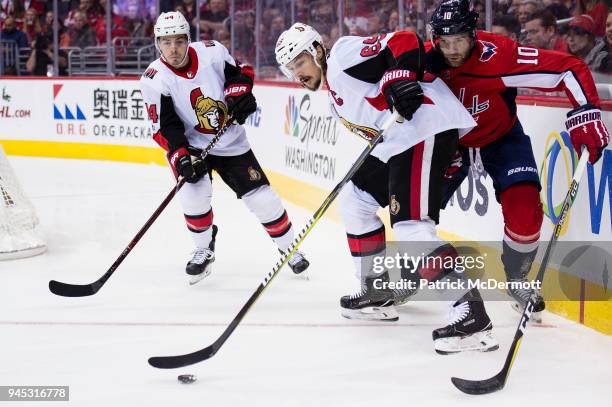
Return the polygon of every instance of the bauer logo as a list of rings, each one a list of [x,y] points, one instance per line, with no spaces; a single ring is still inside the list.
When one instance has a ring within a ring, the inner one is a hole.
[[[79,105],[75,102],[71,101],[65,101],[60,95],[62,89],[64,85],[62,84],[53,84],[53,116],[54,120],[87,120],[82,110]]]

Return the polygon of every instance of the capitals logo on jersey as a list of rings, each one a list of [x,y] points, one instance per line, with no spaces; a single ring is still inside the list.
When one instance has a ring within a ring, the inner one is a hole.
[[[483,47],[481,55],[479,59],[479,61],[484,62],[486,62],[490,60],[493,56],[497,54],[497,46],[492,43],[487,41],[479,40]]]
[[[191,104],[195,112],[198,122],[194,129],[201,133],[208,134],[214,134],[218,132],[225,123],[227,116],[227,108],[223,102],[215,100],[209,97],[204,96],[200,88],[196,88],[191,91],[190,98]]]

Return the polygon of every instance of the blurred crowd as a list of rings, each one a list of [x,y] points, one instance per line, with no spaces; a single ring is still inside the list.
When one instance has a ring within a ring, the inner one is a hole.
[[[216,40],[224,44],[241,61],[255,64],[257,58],[260,75],[268,77],[278,75],[274,55],[274,46],[279,34],[295,21],[305,22],[315,27],[322,35],[326,47],[331,47],[340,35],[365,35],[402,29],[416,31],[419,27],[421,35],[426,35],[423,23],[417,23],[429,17],[439,0],[344,0],[340,9],[336,0],[260,0],[260,16],[256,15],[256,0],[234,0],[234,15],[230,18],[230,0],[159,0],[159,11],[177,10],[183,13],[191,25],[192,39]],[[583,59],[594,72],[611,73],[612,37],[612,10],[607,0],[493,0],[493,31],[508,36],[525,45],[571,53]],[[0,40],[14,40],[19,47],[28,47],[51,55],[53,44],[52,23],[54,19],[52,1],[0,0]],[[105,14],[109,0],[58,0],[59,40],[60,48],[74,47],[103,46],[107,40]],[[111,14],[111,38],[124,37],[152,37],[153,24],[158,13],[158,0],[113,0]],[[480,28],[485,29],[485,0],[473,0],[473,6],[480,14]],[[403,1],[404,21],[400,22],[399,1]]]

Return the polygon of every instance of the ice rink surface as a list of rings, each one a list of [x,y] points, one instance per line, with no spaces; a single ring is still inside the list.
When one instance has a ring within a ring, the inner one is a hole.
[[[543,325],[528,328],[506,389],[487,396],[465,396],[451,385],[450,376],[478,379],[488,378],[500,370],[519,318],[506,302],[487,304],[501,347],[497,352],[439,356],[432,349],[431,330],[446,324],[447,303],[414,302],[400,308],[399,323],[368,323],[343,319],[339,313],[339,297],[358,289],[341,224],[322,219],[301,247],[311,262],[310,281],[292,275],[288,269],[281,272],[216,356],[198,365],[176,370],[158,370],[147,365],[147,357],[187,353],[208,345],[217,338],[280,256],[256,219],[225,185],[215,179],[213,204],[215,223],[219,225],[216,255],[212,276],[189,288],[184,268],[192,246],[175,199],[99,293],[89,298],[60,298],[47,291],[50,278],[73,283],[91,283],[104,273],[169,191],[173,182],[166,168],[135,164],[18,157],[9,158],[22,185],[36,207],[48,241],[48,253],[34,258],[0,263],[0,385],[70,385],[70,403],[23,403],[15,405],[122,406],[472,406],[609,406],[612,377],[612,338],[546,312]],[[287,202],[287,208],[297,230],[301,229],[311,213]],[[177,381],[178,374],[196,374],[200,380],[188,386]]]

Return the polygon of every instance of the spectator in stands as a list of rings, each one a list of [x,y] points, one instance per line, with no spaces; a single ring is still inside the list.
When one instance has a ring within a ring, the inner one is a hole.
[[[412,32],[417,33],[417,27],[415,21],[410,15],[406,15],[405,20],[405,26],[404,31],[408,31]]]
[[[99,4],[93,0],[80,0],[78,8],[70,11],[64,23],[68,27],[72,27],[75,21],[76,13],[82,13],[85,17],[87,25],[91,27],[95,27],[98,19],[103,17],[100,13]]]
[[[594,34],[595,30],[595,24],[592,18],[588,15],[582,15],[573,18],[569,24],[567,37],[568,49],[570,54],[580,57],[588,66],[592,71],[598,68],[607,55],[607,50],[602,39],[596,39]]]
[[[0,40],[8,41],[12,41],[16,42],[18,48],[28,48],[28,42],[27,35],[21,30],[17,29],[16,20],[13,16],[10,15],[6,17],[4,23],[4,27],[0,34]]]
[[[551,0],[547,1],[545,0],[544,3],[546,5],[546,9],[550,11],[558,20],[567,18],[571,17],[570,11],[568,9],[561,0]]]
[[[22,19],[25,13],[25,6],[23,0],[2,0],[0,4],[0,20],[5,19],[9,16],[15,17],[16,28],[20,28],[20,24],[22,23]]]
[[[612,10],[608,15],[606,22],[606,36],[604,37],[604,41],[607,47],[607,55],[602,61],[600,66],[595,69],[599,72],[606,73],[612,73]]]
[[[328,0],[320,0],[313,3],[311,11],[312,11],[311,16],[310,25],[320,33],[329,33],[333,26],[337,26],[338,22],[338,19],[336,15],[336,11],[332,2]]]
[[[499,15],[494,18],[492,25],[492,32],[495,33],[506,36],[514,41],[518,41],[520,35],[521,29],[520,24],[515,16],[510,14],[511,15]]]
[[[539,6],[537,0],[523,0],[520,4],[518,10],[517,16],[519,22],[523,28],[526,22],[532,14],[539,10]]]
[[[42,28],[38,14],[35,8],[29,8],[25,14],[23,26],[23,30],[26,34],[28,38],[28,42],[31,43],[42,30]]]
[[[473,10],[478,13],[479,16],[477,24],[477,29],[479,29],[484,30],[486,26],[486,22],[485,7],[484,3],[480,0],[474,0],[473,3]]]
[[[384,20],[383,16],[379,13],[373,13],[368,19],[367,23],[366,34],[371,35],[378,34],[376,33],[386,32],[385,27]]]
[[[132,18],[126,17],[125,20],[111,9],[111,38],[122,37],[128,37],[133,35],[131,31],[134,27],[134,22],[142,20],[141,15],[147,13],[135,13]],[[108,0],[100,0],[98,4],[101,17],[97,21],[95,26],[93,26],[98,44],[102,45],[106,45],[106,21],[105,17]],[[131,20],[129,24],[127,20]]]
[[[230,31],[224,28],[214,31],[214,35],[213,39],[219,42],[224,46],[225,46],[231,54],[231,35]]]
[[[90,46],[97,46],[96,32],[89,25],[87,22],[87,18],[85,13],[81,11],[76,11],[73,15],[73,19],[74,23],[62,37],[60,41],[60,48],[71,47],[77,47],[82,48]]]
[[[388,19],[386,32],[394,32],[398,30],[399,30],[399,14],[397,10],[393,10],[390,14]]]
[[[254,64],[255,49],[254,51],[255,43],[255,14],[251,11],[242,12],[236,13],[234,32],[235,38],[235,49],[233,55],[241,60],[241,62]]]
[[[606,4],[605,0],[577,0],[574,16],[577,16],[585,14],[589,15],[593,19],[594,25],[594,36],[601,36],[605,35],[606,29],[606,20],[608,12],[608,7]]]
[[[48,40],[47,36],[40,34],[34,39],[32,46],[33,48],[26,64],[26,68],[30,74],[37,76],[46,76],[50,74],[53,75],[52,69],[54,53],[53,46],[53,42]],[[68,57],[65,51],[59,49],[58,54],[58,60],[59,76],[66,76],[67,74]]]
[[[531,15],[525,23],[525,28],[526,36],[524,44],[548,50],[564,52],[568,51],[567,43],[559,34],[557,28],[557,22],[555,16],[548,10],[541,10]]]
[[[43,21],[41,30],[47,38],[48,40],[53,41],[53,24],[54,16],[53,11],[46,11],[45,16],[44,21]],[[66,30],[63,24],[62,20],[58,19],[58,37],[60,37]]]
[[[286,25],[283,16],[279,15],[274,17],[268,26],[266,27],[263,39],[263,60],[265,65],[272,65],[276,67],[277,63],[275,57],[275,46],[278,39],[281,33],[286,29]]]
[[[203,38],[212,39],[215,31],[226,28],[225,23],[229,16],[228,6],[226,0],[210,0],[208,5],[203,5],[200,10],[200,32]]]

